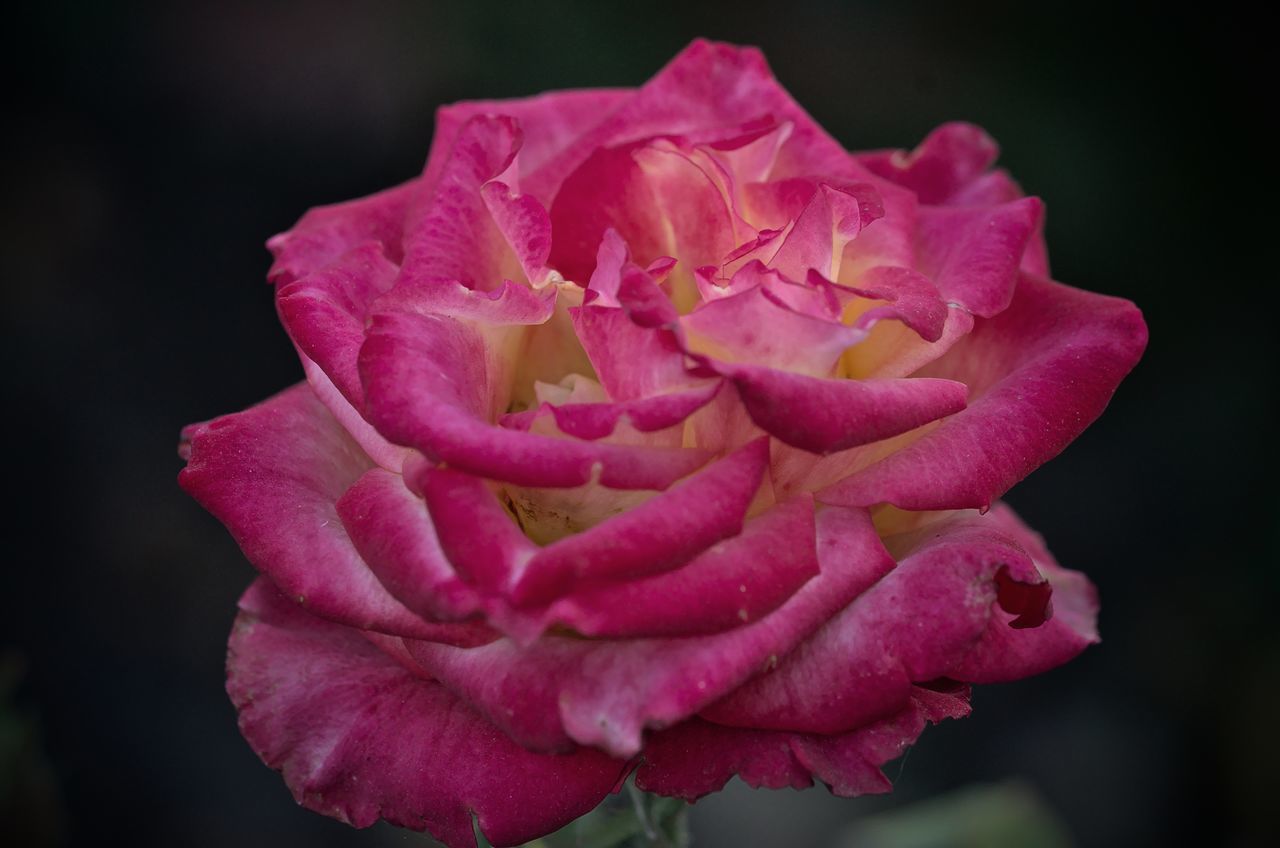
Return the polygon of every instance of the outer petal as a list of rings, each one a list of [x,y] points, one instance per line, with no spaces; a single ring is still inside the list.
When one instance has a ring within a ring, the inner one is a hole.
[[[187,467],[179,474],[179,484],[227,527],[249,560],[287,594],[316,614],[359,628],[438,639],[439,628],[422,621],[389,594],[361,561],[338,518],[335,502],[372,464],[304,383],[247,410],[189,428],[190,456]]]
[[[936,128],[910,153],[898,150],[868,152],[856,154],[860,163],[878,175],[914,191],[923,204],[944,204],[979,180],[998,156],[999,149],[995,141],[978,126],[961,122],[951,122]]]
[[[377,297],[390,289],[399,271],[398,267],[385,258],[381,244],[368,243],[340,257],[332,263],[296,281],[277,286],[276,304],[283,324],[300,351],[322,369],[350,404],[358,410],[364,407],[364,398],[357,367],[357,358],[363,339],[364,323],[370,305]]]
[[[1086,292],[1023,274],[1012,306],[995,318],[980,323],[971,334],[919,374],[962,380],[970,386],[970,405],[915,442],[819,493],[820,501],[862,506],[885,502],[910,510],[986,508],[1003,492],[1058,453],[1100,415],[1122,378],[1133,368],[1146,345],[1147,332],[1139,311],[1130,302]]]
[[[355,248],[371,243],[381,246],[383,253],[393,262],[399,262],[403,254],[401,246],[404,218],[412,200],[421,188],[420,180],[413,180],[393,188],[359,199],[311,209],[288,231],[271,238],[267,245],[275,257],[275,261],[268,273],[268,280],[278,284],[300,279],[335,261]]]
[[[430,194],[420,194],[406,214],[403,272],[407,277],[445,278],[464,284],[468,289],[489,290],[523,273],[520,259],[531,261],[537,256],[544,256],[547,244],[533,245],[528,240],[548,240],[550,228],[545,211],[532,197],[525,203],[511,193],[516,171],[513,165],[523,140],[519,126],[511,118],[478,116],[470,120],[459,134]],[[501,178],[501,187],[485,191],[486,186]]]
[[[505,639],[479,648],[461,649],[424,642],[408,642],[412,655],[428,672],[475,704],[486,716],[523,743],[545,749],[562,748],[578,741],[627,758],[640,750],[643,730],[669,726],[684,720],[735,689],[760,670],[778,663],[794,646],[883,575],[892,565],[865,513],[856,510],[824,509],[817,516],[817,545],[821,571],[784,604],[760,620],[726,632],[700,637],[598,641],[545,636],[525,649]]]
[[[952,674],[954,678],[975,683],[1001,682],[1020,679],[1037,674],[1067,662],[1087,647],[1099,641],[1096,624],[1098,609],[1097,592],[1084,574],[1060,567],[1045,546],[1042,538],[1024,524],[1007,504],[996,503],[987,517],[1000,532],[1026,552],[1052,587],[1052,618],[1040,625],[1030,629],[990,627]],[[1013,620],[1013,614],[1000,609],[995,616]]]
[[[925,527],[910,536],[889,538],[889,545],[906,549],[895,569],[836,616],[774,671],[755,679],[702,713],[712,721],[735,726],[836,734],[899,712],[908,702],[914,684],[945,678],[968,681],[963,672],[972,666],[994,678],[1002,670],[1034,666],[1045,668],[1070,658],[1088,643],[1073,631],[1066,640],[1057,628],[1045,632],[1050,588],[1025,552],[1001,531],[1003,523],[992,518],[959,517]],[[998,649],[1025,640],[1029,644],[1005,665]],[[1046,651],[1044,656],[1029,656],[1037,647]],[[969,658],[980,647],[983,655],[976,661]]]
[[[1013,296],[1023,255],[1039,225],[1043,205],[1037,198],[1025,198],[995,207],[939,208],[921,208],[916,236],[918,269],[931,278],[944,298],[979,316],[990,317],[1004,310]]]
[[[362,828],[381,818],[416,831],[426,829],[451,848],[473,847],[472,813],[489,841],[500,846],[517,845],[550,832],[590,810],[619,783],[626,765],[587,748],[564,755],[537,755],[518,746],[437,683],[416,675],[353,630],[320,620],[289,604],[263,579],[245,594],[228,649],[228,692],[240,713],[241,731],[265,763],[281,771],[299,804]]]
[[[644,790],[693,801],[722,788],[735,774],[755,788],[805,788],[812,785],[813,776],[826,783],[834,794],[845,797],[886,792],[892,787],[880,767],[905,752],[906,747],[917,739],[927,723],[968,715],[968,693],[962,688],[941,691],[916,687],[907,705],[897,714],[852,731],[836,736],[731,728],[696,719],[652,735],[645,745],[644,755],[636,773],[637,785]]]
[[[580,136],[605,119],[634,93],[632,89],[605,89],[601,88],[550,92],[524,99],[466,101],[442,107],[437,111],[435,131],[424,177],[427,184],[434,184],[443,170],[449,153],[462,129],[470,119],[480,116],[509,116],[519,124],[525,140],[520,152],[522,170],[531,173],[569,146]],[[550,186],[547,194],[538,197],[545,203],[550,201],[556,186]]]

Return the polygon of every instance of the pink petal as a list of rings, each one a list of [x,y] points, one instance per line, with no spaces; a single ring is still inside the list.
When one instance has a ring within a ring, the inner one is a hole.
[[[401,244],[404,217],[412,199],[421,188],[420,180],[413,180],[390,189],[359,199],[311,209],[288,231],[270,239],[267,244],[276,259],[268,273],[268,280],[278,284],[298,280],[334,262],[354,249],[370,243],[381,246],[383,254],[397,264],[403,255]]]
[[[567,626],[584,635],[609,638],[696,635],[727,630],[758,619],[775,609],[820,570],[813,546],[797,542],[814,537],[813,503],[808,497],[778,505],[746,523],[741,533],[714,546],[676,570],[651,577],[575,592],[551,605],[542,620]]]
[[[356,553],[337,514],[335,502],[372,464],[304,383],[244,411],[189,428],[190,455],[187,467],[178,475],[181,486],[226,526],[249,560],[287,594],[316,615],[361,628],[436,639],[440,631],[414,615],[380,584]]]
[[[849,605],[772,672],[758,677],[702,713],[707,719],[732,726],[838,734],[898,712],[908,703],[914,685],[945,677],[969,682],[963,673],[970,664],[985,669],[1018,669],[1022,654],[1004,665],[996,650],[1026,639],[1028,651],[1043,647],[1048,655],[1035,658],[1049,665],[1061,662],[1083,649],[1087,641],[1075,638],[1066,649],[1057,629],[1039,633],[1047,616],[1050,587],[1025,552],[1003,532],[1003,521],[962,515],[888,541],[891,546],[906,548],[894,570]],[[976,663],[969,656],[984,640],[991,646]]]
[[[266,580],[257,581],[244,596],[228,650],[228,692],[240,714],[241,732],[266,764],[281,771],[296,800],[304,806],[361,828],[382,818],[396,825],[430,832],[451,848],[473,847],[472,814],[491,844],[511,847],[549,833],[592,809],[619,783],[627,765],[585,748],[563,755],[534,754],[517,745],[437,683],[417,675],[352,630],[320,620],[287,603]]]
[[[968,715],[967,690],[937,691],[917,687],[907,705],[897,714],[840,735],[830,736],[726,727],[694,719],[650,736],[636,774],[637,786],[647,791],[692,801],[721,789],[735,775],[754,788],[807,788],[815,777],[827,784],[834,794],[844,797],[888,792],[891,786],[880,767],[899,756],[916,740],[927,724]]]
[[[494,493],[482,479],[455,470],[423,468],[414,476],[413,483],[421,492],[437,531],[442,551],[453,568],[471,585],[490,596],[505,594],[518,569],[522,568],[538,551],[538,547],[528,539],[501,505]]]
[[[860,505],[888,502],[908,510],[986,508],[1007,489],[1062,450],[1102,413],[1122,378],[1131,370],[1146,346],[1147,332],[1140,313],[1129,301],[1098,295],[1022,274],[1012,305],[997,317],[984,321],[943,357],[921,371],[920,375],[963,380],[970,388],[969,405],[922,438],[818,494],[823,502]]]
[[[682,564],[713,545],[740,532],[748,508],[768,466],[768,441],[763,438],[708,466],[695,475],[659,495],[585,531],[567,537],[533,554],[512,584],[511,597],[518,606],[545,602],[571,589],[577,582],[635,578],[665,571]]]
[[[520,261],[536,262],[536,256],[545,256],[546,244],[528,244],[528,240],[549,240],[549,220],[536,221],[539,205],[531,198],[526,202],[512,197],[508,187],[515,174],[512,166],[523,139],[518,126],[511,118],[478,116],[470,120],[460,131],[430,195],[420,194],[406,214],[403,274],[408,277],[446,278],[463,284],[466,288],[486,291],[523,272]],[[484,192],[484,186],[502,177],[502,187]],[[490,206],[500,211],[496,220]],[[515,228],[506,231],[501,224]]]
[[[759,50],[698,39],[691,44],[596,127],[585,134],[529,177],[526,190],[544,197],[595,150],[657,136],[692,136],[707,130],[741,126],[745,119],[768,116],[773,124],[788,122],[793,126],[771,171],[779,178],[807,173],[841,175],[849,169],[850,156],[778,85]]]
[[[900,321],[927,342],[937,342],[944,332],[948,309],[933,283],[926,276],[907,268],[896,266],[876,266],[863,275],[857,288],[836,287],[837,292],[843,291],[865,299],[889,301],[883,305],[873,307],[858,315],[853,326],[860,329],[872,327],[878,321],[889,319]]]
[[[610,436],[621,421],[640,432],[649,433],[677,425],[711,401],[723,385],[719,381],[698,388],[621,403],[573,403],[561,405],[541,404],[540,409],[505,415],[502,420],[503,426],[526,431],[538,417],[549,415],[553,417],[559,430],[576,438],[594,440]]]
[[[1005,309],[1013,295],[1023,254],[1039,226],[1042,205],[1037,198],[1025,198],[995,207],[953,208],[921,208],[917,233],[917,268],[932,279],[944,298],[963,307],[978,316],[991,317]]]
[[[879,151],[856,154],[860,163],[876,174],[914,191],[923,204],[945,204],[981,177],[998,156],[998,145],[979,127],[961,121],[942,125],[929,134],[914,151]]]
[[[562,151],[580,136],[602,121],[634,92],[629,89],[605,89],[601,88],[550,92],[523,99],[466,101],[441,107],[436,113],[436,125],[424,180],[431,186],[438,180],[459,133],[469,120],[479,116],[508,116],[517,122],[525,140],[520,150],[521,168],[526,173],[531,173]],[[550,186],[547,194],[538,196],[545,203],[550,200],[557,186]]]
[[[357,366],[358,351],[363,341],[365,318],[374,299],[390,289],[400,269],[385,258],[382,247],[375,243],[366,243],[307,276],[277,287],[276,304],[283,324],[302,354],[320,367],[350,404],[359,411],[365,403]]]
[[[1045,576],[1052,587],[1052,618],[1033,628],[1018,628],[1013,614],[1002,609],[993,614],[1010,620],[1015,626],[1003,628],[990,626],[953,673],[954,678],[975,683],[1001,682],[1019,679],[1043,672],[1067,662],[1087,647],[1099,641],[1096,624],[1098,609],[1097,592],[1084,574],[1060,567],[1045,547],[1042,538],[1022,522],[1007,504],[996,503],[987,517],[1003,534],[1031,557],[1038,571]]]
[[[950,380],[915,378],[872,380],[824,379],[753,366],[718,366],[722,373],[733,379],[750,417],[762,429],[786,443],[813,453],[827,454],[895,436],[965,409],[966,385]]]
[[[472,703],[492,721],[525,744],[548,750],[561,749],[575,740],[627,758],[640,750],[643,730],[669,726],[686,719],[738,687],[755,674],[777,663],[796,645],[893,567],[864,511],[829,508],[818,512],[816,526],[820,572],[773,612],[739,628],[707,636],[618,640],[584,640],[547,635],[525,648],[507,639],[467,650],[418,640],[406,642],[414,658],[424,669]]]
[[[491,290],[476,290],[449,279],[415,275],[401,277],[392,290],[378,299],[373,312],[403,311],[426,315],[442,315],[496,327],[545,324],[555,311],[557,289],[551,288],[535,291],[524,285],[507,280]]]
[[[809,202],[782,243],[769,265],[792,279],[804,279],[811,268],[829,279],[838,279],[841,260],[846,245],[858,235],[864,227],[883,216],[884,210],[879,194],[869,185],[850,185],[844,188],[820,182]]]
[[[587,305],[570,310],[577,335],[595,371],[611,398],[617,401],[631,401],[696,385],[701,379],[687,367],[687,358],[675,336],[668,328],[641,326],[624,309],[591,305]]]
[[[847,327],[837,321],[816,317],[793,310],[762,285],[749,290],[703,303],[691,313],[679,319],[692,350],[729,363],[750,363],[813,376],[830,375],[843,351],[866,336],[865,331]]]
[[[435,315],[388,313],[375,315],[359,359],[370,419],[390,441],[415,447],[428,456],[468,473],[527,486],[571,487],[595,480],[614,488],[662,489],[704,464],[710,457],[705,451],[603,444],[547,437],[500,428],[490,424],[505,403],[498,389],[507,379],[475,330],[454,319]]]
[[[430,619],[459,620],[481,610],[480,598],[475,589],[460,578],[453,568],[441,547],[433,522],[422,499],[409,490],[401,476],[381,469],[372,469],[356,481],[337,502],[336,507],[356,549],[368,567],[395,597],[416,613]]]

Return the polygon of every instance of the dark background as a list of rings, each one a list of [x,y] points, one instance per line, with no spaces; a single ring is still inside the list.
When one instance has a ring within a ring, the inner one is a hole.
[[[384,826],[361,833],[300,809],[239,737],[223,688],[223,650],[236,599],[253,574],[223,529],[175,487],[179,426],[247,406],[301,377],[272,307],[262,243],[312,205],[354,197],[408,178],[423,166],[436,105],[461,98],[519,96],[554,88],[640,84],[697,34],[762,46],[783,83],[848,148],[912,146],[935,124],[958,117],[982,123],[1003,145],[1002,163],[1047,204],[1050,252],[1057,279],[1138,301],[1152,329],[1150,350],[1098,425],[1008,497],[1068,566],[1086,570],[1102,589],[1104,642],[1067,667],[1032,680],[977,690],[973,717],[929,730],[900,769],[897,791],[887,799],[835,800],[823,790],[752,794],[739,786],[694,808],[698,846],[824,846],[858,817],[972,783],[1017,778],[1038,793],[1082,845],[1253,845],[1273,834],[1278,676],[1273,440],[1275,287],[1272,139],[1261,119],[1276,112],[1265,28],[1218,3],[1196,16],[1064,4],[532,3],[313,2],[43,3],[4,24],[8,126],[3,135],[4,310],[0,310],[8,507],[0,617],[0,842],[166,846],[413,845],[422,839]]]

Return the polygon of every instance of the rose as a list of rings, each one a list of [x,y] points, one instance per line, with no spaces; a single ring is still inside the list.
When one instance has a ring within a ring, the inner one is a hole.
[[[188,428],[181,484],[226,525],[263,576],[246,592],[230,643],[227,684],[247,740],[307,807],[364,827],[379,818],[431,832],[451,846],[472,845],[471,813],[494,844],[514,844],[550,831],[591,808],[633,770],[641,788],[692,800],[736,775],[755,786],[809,786],[815,776],[843,796],[888,789],[880,765],[903,751],[927,723],[967,713],[968,684],[1019,678],[1062,663],[1096,640],[1094,591],[1084,576],[1058,567],[1035,534],[994,499],[1061,450],[1097,416],[1145,346],[1146,330],[1133,305],[1049,282],[1038,204],[992,165],[995,144],[974,126],[946,124],[911,152],[845,153],[775,83],[758,52],[697,41],[638,91],[576,91],[442,108],[424,175],[372,197],[313,210],[270,244],[279,314],[301,357],[308,381],[245,411]]]

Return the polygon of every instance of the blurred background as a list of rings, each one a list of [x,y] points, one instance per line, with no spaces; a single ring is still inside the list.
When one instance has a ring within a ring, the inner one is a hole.
[[[1002,164],[1047,204],[1050,254],[1058,280],[1138,301],[1151,324],[1151,348],[1098,425],[1008,497],[1067,566],[1086,570],[1101,588],[1103,643],[1066,667],[1033,680],[977,689],[973,717],[935,727],[890,771],[892,796],[846,801],[824,791],[756,793],[738,785],[695,806],[692,827],[699,847],[872,845],[909,806],[932,798],[929,816],[978,796],[1002,811],[1032,809],[1054,836],[1027,844],[1254,846],[1274,835],[1275,704],[1280,703],[1280,645],[1276,622],[1275,371],[1266,327],[1275,323],[1274,172],[1262,116],[1275,111],[1268,30],[1220,3],[1192,14],[1088,9],[1078,3],[528,2],[521,4],[230,0],[218,3],[39,2],[8,18],[2,38],[10,130],[3,132],[3,388],[9,485],[0,609],[0,844],[20,845],[373,846],[425,844],[421,837],[382,826],[361,833],[296,807],[281,782],[241,741],[222,683],[225,637],[251,570],[221,526],[176,488],[180,426],[244,407],[301,378],[293,352],[274,316],[262,243],[312,206],[368,193],[415,175],[426,157],[435,106],[455,99],[522,96],[553,88],[639,85],[696,35],[762,46],[784,86],[849,149],[913,145],[940,121],[965,118],[984,125],[1003,145]]]

